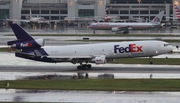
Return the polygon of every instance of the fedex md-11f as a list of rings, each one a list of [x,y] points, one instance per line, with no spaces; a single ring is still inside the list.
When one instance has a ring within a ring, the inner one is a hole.
[[[90,44],[68,45],[60,46],[44,46],[44,40],[42,39],[35,39],[33,38],[17,24],[11,24],[11,27],[17,39],[18,40],[6,42],[12,48],[20,49],[20,51],[15,52],[15,56],[18,57],[37,61],[53,63],[64,62],[70,62],[74,64],[78,63],[81,65],[77,66],[77,69],[90,69],[91,65],[87,63],[104,64],[111,60],[119,58],[123,58],[144,57],[148,57],[153,58],[151,57],[171,52],[173,48],[173,47],[166,42],[162,41],[153,40],[143,41],[139,41],[119,42],[104,43]]]
[[[157,28],[162,26],[161,21],[164,15],[164,12],[166,11],[162,11],[152,20],[150,21],[152,22],[141,22],[143,23],[137,22],[125,22],[121,23],[115,22],[104,22],[92,23],[88,26],[89,28],[94,30],[94,34],[95,32],[95,30],[111,30],[112,32],[116,32],[129,33],[129,30],[141,30],[152,29]]]

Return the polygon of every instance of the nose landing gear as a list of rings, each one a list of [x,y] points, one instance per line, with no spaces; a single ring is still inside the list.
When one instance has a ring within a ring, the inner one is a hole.
[[[153,64],[152,57],[149,57],[149,64]]]

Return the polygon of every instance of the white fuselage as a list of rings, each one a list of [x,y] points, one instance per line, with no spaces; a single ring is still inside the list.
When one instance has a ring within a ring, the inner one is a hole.
[[[150,23],[131,23],[127,22],[129,23],[91,23],[89,26],[89,28],[96,30],[110,30],[114,27],[121,28],[119,29],[124,28],[128,27],[127,28],[129,27],[133,29],[134,30],[139,30],[150,29],[158,27],[160,27],[160,24]]]
[[[170,52],[172,51],[172,46],[167,44],[166,42],[153,40],[154,41],[139,41],[121,42],[104,43],[96,44],[86,44],[76,45],[58,46],[48,46],[42,47],[49,56],[53,56],[56,57],[60,56],[73,58],[87,56],[100,56],[104,55],[107,59],[124,58],[129,57],[145,57],[154,56]]]
[[[34,22],[39,22],[37,23],[45,22],[45,18],[41,17],[33,17],[29,19],[31,20],[29,21]]]

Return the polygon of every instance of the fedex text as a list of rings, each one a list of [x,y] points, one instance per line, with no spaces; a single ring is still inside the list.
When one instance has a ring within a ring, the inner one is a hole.
[[[135,44],[129,44],[129,46],[127,47],[122,47],[119,45],[114,45],[114,53],[128,53],[133,52],[131,53],[136,52],[143,52],[142,47],[144,46],[138,46]]]
[[[20,47],[31,47],[32,45],[32,43],[20,43]]]

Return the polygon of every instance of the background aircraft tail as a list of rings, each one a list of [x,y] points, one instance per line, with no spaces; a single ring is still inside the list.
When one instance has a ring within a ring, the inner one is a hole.
[[[176,14],[177,18],[180,19],[180,10],[177,5],[174,5],[174,7]]]
[[[164,12],[166,11],[163,11],[159,12],[159,13],[152,21],[151,19],[151,23],[153,23],[160,24],[162,19],[164,15]]]
[[[32,17],[32,13],[31,8],[29,9],[30,13],[30,20]]]
[[[39,48],[44,45],[44,40],[42,39],[35,39],[30,36],[26,31],[17,24],[11,24],[11,27],[17,39],[17,40],[12,41],[8,41],[7,44],[8,45],[13,48],[20,49]]]

